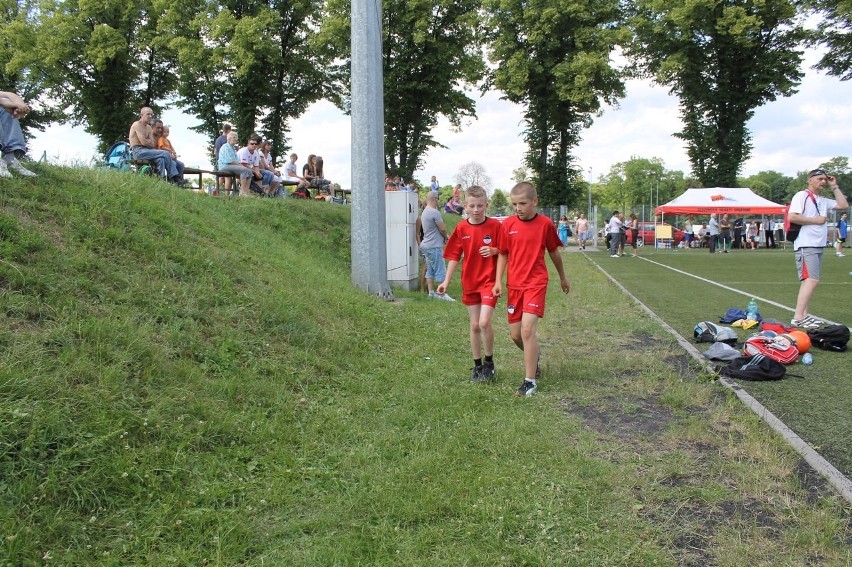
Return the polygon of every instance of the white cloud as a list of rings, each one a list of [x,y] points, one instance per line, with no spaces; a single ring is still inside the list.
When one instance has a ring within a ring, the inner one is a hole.
[[[771,169],[791,176],[837,155],[852,156],[852,132],[844,126],[852,121],[852,107],[847,104],[849,85],[808,68],[798,93],[760,107],[748,125],[753,135],[753,152],[740,173],[747,175]],[[681,129],[677,99],[669,95],[666,88],[635,80],[627,82],[627,95],[616,108],[607,108],[583,134],[583,142],[575,149],[576,163],[588,175],[590,167],[595,178],[606,173],[613,164],[633,157],[661,157],[668,168],[690,172],[683,141],[672,135]],[[462,165],[474,161],[482,164],[496,187],[507,188],[511,183],[512,170],[521,166],[526,147],[523,138],[522,111],[518,106],[501,99],[499,93],[489,93],[477,100],[477,119],[465,120],[460,131],[454,131],[446,120],[442,120],[433,135],[447,148],[432,149],[416,178],[426,182],[435,174],[442,184],[454,183],[454,176]],[[291,124],[290,141],[302,164],[309,153],[324,156],[326,176],[348,188],[351,177],[351,120],[329,102],[319,102]],[[87,162],[95,155],[96,140],[81,129],[56,125],[31,139],[32,157],[37,159],[45,150],[52,163]],[[164,121],[171,126],[171,140],[186,165],[209,167],[205,137],[187,128],[197,123],[195,119],[173,109],[165,112]],[[813,63],[816,56],[809,52],[806,66]]]

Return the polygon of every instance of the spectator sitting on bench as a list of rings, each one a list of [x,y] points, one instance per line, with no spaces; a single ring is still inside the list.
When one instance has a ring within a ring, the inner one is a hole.
[[[303,168],[303,176],[309,183],[311,187],[317,188],[317,198],[321,197],[330,200],[331,196],[331,190],[330,188],[331,182],[323,177],[323,164],[322,157],[311,154],[308,157],[308,161]]]
[[[261,186],[268,186],[268,188],[263,190],[267,196],[273,196],[276,194],[280,181],[271,171],[260,169],[260,163],[261,159],[260,154],[257,150],[260,145],[262,140],[258,134],[254,133],[249,136],[246,147],[241,148],[237,153],[241,165],[250,169],[253,173],[253,177],[255,181],[259,181]]]
[[[228,143],[228,136],[232,129],[231,125],[228,123],[224,123],[222,129],[222,134],[215,140],[214,145],[214,155],[218,165],[218,160],[221,147]]]
[[[151,124],[154,120],[154,114],[151,108],[143,107],[140,111],[140,118],[130,126],[129,139],[133,160],[149,160],[155,163],[160,174],[172,182],[178,182],[180,177],[174,162],[167,151],[156,149],[157,145]]]
[[[227,137],[227,143],[221,147],[218,160],[218,171],[232,173],[239,177],[239,192],[240,196],[251,196],[250,184],[253,176],[252,170],[242,165],[238,157],[235,149],[238,139],[237,133],[231,130]]]
[[[270,153],[271,149],[271,141],[267,139],[262,141],[258,150],[260,154],[260,169],[271,172],[273,175],[273,181],[280,184],[282,181],[281,173],[274,167]],[[270,195],[277,197],[287,197],[288,195],[284,187],[280,185],[276,191]]]
[[[22,156],[26,153],[26,143],[18,120],[30,112],[30,108],[21,97],[12,92],[0,91],[0,152],[2,152],[2,160],[0,160],[0,177],[11,177],[10,169],[25,177],[35,177],[35,173],[27,169],[18,161],[17,157]]]
[[[180,178],[177,182],[180,186],[186,184],[183,174],[185,167],[184,162],[177,160],[177,155],[168,137],[170,132],[168,127],[164,125],[162,120],[155,118],[153,125],[153,133],[157,142],[157,148],[168,152],[174,162]]]
[[[304,177],[298,176],[296,163],[298,159],[298,155],[295,153],[290,154],[290,161],[284,166],[284,180],[297,183],[296,192],[307,198],[309,195],[307,190],[309,183]]]

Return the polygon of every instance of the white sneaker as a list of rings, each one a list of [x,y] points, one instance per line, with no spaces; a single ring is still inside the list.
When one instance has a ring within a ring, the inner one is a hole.
[[[455,300],[447,294],[446,293],[444,294],[436,294],[436,298],[445,301],[455,302]]]
[[[4,177],[9,178],[13,177],[11,173],[8,170],[7,164],[4,160],[0,159],[0,177]]]
[[[27,169],[15,158],[7,164],[8,168],[16,172],[20,175],[24,177],[33,177],[37,176],[37,174]]]
[[[839,257],[845,257],[846,255],[842,253],[837,253],[836,255]]]

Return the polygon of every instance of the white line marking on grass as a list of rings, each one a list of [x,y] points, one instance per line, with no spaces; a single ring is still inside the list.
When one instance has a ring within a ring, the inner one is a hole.
[[[640,259],[676,272],[725,289],[747,297],[762,301],[769,304],[789,311],[795,315],[795,309],[760,296],[744,292],[738,289],[679,269],[645,258]],[[836,322],[820,317],[816,317],[830,324],[838,324]]]
[[[836,489],[845,500],[852,504],[852,481],[817,452],[782,421],[745,390],[735,382],[719,375],[718,380],[724,386],[732,390],[739,399],[761,419],[765,422],[793,447],[812,468],[826,479],[829,484]],[[706,360],[692,343],[682,336],[653,311],[643,303],[607,272],[602,266],[593,262],[598,269],[616,286],[626,295],[634,301],[654,320],[658,322],[663,329],[676,338],[677,342],[703,367],[715,374],[715,370],[710,362]],[[716,283],[709,280],[704,280],[710,283]]]

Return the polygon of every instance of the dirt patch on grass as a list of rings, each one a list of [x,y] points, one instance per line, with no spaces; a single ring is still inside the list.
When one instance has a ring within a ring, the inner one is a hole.
[[[580,406],[568,399],[562,400],[562,404],[568,412],[581,418],[586,427],[597,432],[623,439],[627,439],[639,436],[657,436],[664,432],[674,418],[672,410],[659,404],[655,399],[646,399],[626,398],[621,400],[614,398],[605,398],[602,406]]]
[[[661,404],[658,397],[642,398],[609,396],[595,400],[594,405],[583,406],[566,399],[561,401],[565,411],[581,419],[585,428],[616,439],[624,446],[623,451],[609,452],[604,458],[625,463],[635,461],[637,455],[642,455],[642,461],[637,463],[637,480],[631,490],[636,502],[637,513],[659,529],[660,543],[670,549],[677,565],[694,567],[719,564],[715,549],[726,532],[733,530],[758,537],[762,545],[776,546],[782,540],[785,526],[772,506],[743,493],[718,476],[718,464],[722,454],[720,443],[726,443],[726,421],[706,438],[677,434],[676,430],[697,414],[708,411],[703,408],[691,408],[687,411],[676,411]],[[827,489],[823,481],[805,465],[800,474],[820,492]],[[620,459],[622,453],[631,457]]]
[[[671,355],[664,358],[664,362],[671,367],[672,367],[676,374],[683,378],[694,379],[698,377],[701,373],[692,357],[685,353],[683,354]]]

